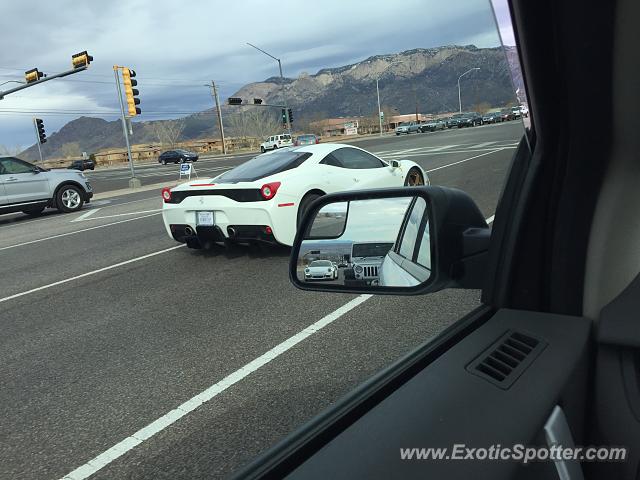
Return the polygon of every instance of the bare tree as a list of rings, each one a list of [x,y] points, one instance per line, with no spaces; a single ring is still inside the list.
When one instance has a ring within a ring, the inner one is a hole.
[[[182,119],[155,121],[150,124],[152,130],[159,143],[163,145],[168,145],[173,148],[177,144],[181,137],[185,128],[186,123],[184,118],[180,118]]]
[[[267,110],[267,108],[255,107],[244,113],[245,117],[247,132],[249,135],[261,138],[266,138],[267,136],[276,134],[282,131],[282,127],[280,120],[275,112]]]
[[[3,156],[15,156],[22,152],[23,148],[19,146],[9,146],[1,144],[0,145],[0,155]]]

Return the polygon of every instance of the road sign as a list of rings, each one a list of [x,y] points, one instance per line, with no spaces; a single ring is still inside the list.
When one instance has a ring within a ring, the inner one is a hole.
[[[191,163],[184,163],[180,165],[179,178],[182,178],[183,176],[187,176],[190,181],[192,170],[193,168]]]

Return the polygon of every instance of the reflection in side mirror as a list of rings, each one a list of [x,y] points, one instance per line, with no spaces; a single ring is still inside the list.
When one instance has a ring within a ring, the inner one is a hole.
[[[390,165],[392,168],[397,169],[395,168],[400,168],[400,162],[396,160],[391,160]]]
[[[429,211],[425,197],[408,195],[397,197],[336,202],[327,204],[318,210],[299,248],[296,270],[297,279],[301,282],[329,282],[335,287],[374,289],[405,287],[418,287],[428,282],[431,275],[431,251]]]

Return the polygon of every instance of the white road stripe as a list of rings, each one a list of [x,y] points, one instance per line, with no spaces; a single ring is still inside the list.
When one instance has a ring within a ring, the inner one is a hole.
[[[395,157],[401,157],[406,158],[427,156],[436,155],[448,155],[464,153],[494,151],[502,149],[513,149],[518,148],[515,146],[496,146],[491,148],[475,149],[456,150],[436,151],[414,152],[410,153],[400,156],[394,154],[380,155],[379,156],[384,159],[398,159]]]
[[[76,221],[92,220],[96,220],[112,218],[120,217],[125,216],[138,215],[156,212],[161,212],[163,209],[155,209],[151,210],[141,211],[135,212],[131,212],[118,214],[114,214],[88,218],[78,219]]]
[[[485,219],[488,225],[489,224],[493,223],[493,222],[495,218],[495,215],[493,215]]]
[[[474,145],[469,147],[471,149],[482,148],[497,143],[497,141],[488,141],[490,142],[486,142]]]
[[[0,303],[2,303],[17,298],[33,293],[47,289],[79,279],[113,269],[136,262],[180,248],[187,246],[182,244],[177,246],[172,247],[148,254],[115,264],[62,280],[54,282],[50,284],[38,287],[22,292],[2,298],[0,298]]]
[[[135,447],[168,427],[184,416],[192,412],[201,406],[257,370],[266,365],[304,340],[325,327],[369,299],[373,295],[361,295],[289,338],[208,388],[151,423],[66,475],[62,480],[81,480],[89,477]]]
[[[99,208],[96,208],[89,210],[71,221],[71,223],[76,222],[82,221],[90,217],[96,213],[101,209]]]
[[[500,149],[498,149],[487,152],[467,158],[453,163],[438,167],[433,169],[427,170],[427,173],[433,172],[442,169],[457,165],[471,160],[503,150],[501,147]]]
[[[428,151],[433,152],[440,151],[453,148],[455,147],[459,147],[461,145],[453,144],[449,144],[451,145],[446,145],[439,147],[432,148]]]
[[[113,222],[108,224],[91,227],[86,228],[74,231],[43,238],[3,247],[0,247],[0,251],[6,250],[49,240],[63,237],[73,235],[84,232],[107,227],[119,224],[141,219],[157,215],[158,215],[162,212],[158,212],[139,217]]]

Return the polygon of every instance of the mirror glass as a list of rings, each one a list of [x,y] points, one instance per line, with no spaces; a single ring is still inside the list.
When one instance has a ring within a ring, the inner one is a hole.
[[[428,281],[431,275],[431,240],[428,206],[424,198],[417,196],[360,200],[327,204],[318,211],[300,247],[296,271],[298,279],[308,285],[316,285],[319,290],[323,285],[354,287],[374,290],[381,287],[415,287]]]

